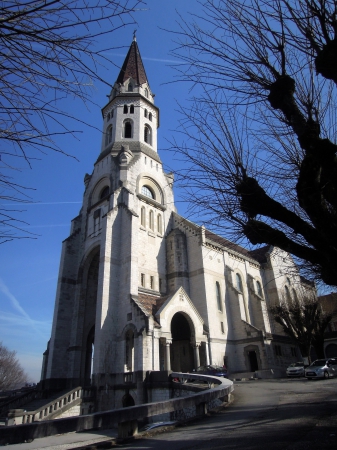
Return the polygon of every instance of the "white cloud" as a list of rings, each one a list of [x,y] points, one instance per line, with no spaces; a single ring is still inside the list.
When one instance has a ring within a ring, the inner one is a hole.
[[[44,339],[46,339],[44,335],[40,330],[36,323],[22,307],[19,302],[16,298],[10,291],[1,278],[0,279],[0,289],[10,301],[13,308],[18,312],[19,312],[20,316],[16,316],[19,322],[23,320],[24,320],[24,322],[25,326],[29,326]]]
[[[29,381],[34,382],[39,381],[40,377],[42,362],[42,354],[46,349],[48,340],[50,336],[51,325],[51,321],[38,321],[31,318],[29,322],[26,317],[20,314],[0,310],[0,319],[1,339],[6,347],[17,352],[16,356],[29,377]],[[35,330],[39,330],[38,334]]]
[[[16,334],[21,333],[26,335],[28,330],[31,334],[32,323],[34,326],[34,330],[39,329],[44,338],[50,333],[51,325],[51,321],[39,321],[32,319],[29,321],[23,316],[0,310],[0,322],[2,333],[5,329],[11,331]]]

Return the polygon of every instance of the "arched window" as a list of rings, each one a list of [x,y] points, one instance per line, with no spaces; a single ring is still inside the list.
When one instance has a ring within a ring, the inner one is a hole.
[[[114,110],[111,110],[111,118],[113,118],[114,114]]]
[[[149,116],[149,120],[152,121],[152,114],[150,111]]]
[[[150,198],[155,199],[154,193],[153,192],[148,186],[144,185],[141,190],[142,195],[146,196]]]
[[[107,128],[106,133],[106,134],[105,145],[111,144],[110,143],[112,142],[112,125],[111,125]]]
[[[107,186],[105,186],[102,190],[100,194],[100,199],[102,199],[106,197],[107,195],[108,197],[109,191],[109,187]]]
[[[142,207],[141,210],[141,225],[145,227],[146,226],[145,221],[145,207]]]
[[[130,108],[130,114],[134,114],[134,105],[131,105]]]
[[[292,289],[293,298],[296,304],[299,305],[299,302],[297,294],[295,290],[296,289]]]
[[[216,282],[216,292],[217,306],[219,311],[222,311],[222,307],[221,294],[220,286],[218,282]]]
[[[257,293],[260,297],[263,297],[262,287],[260,282],[257,279],[256,283]]]
[[[107,115],[107,121],[110,121],[110,117],[111,117],[109,112]]]
[[[288,286],[285,286],[285,291],[286,299],[287,301],[291,301],[292,300],[291,297],[290,292]]]
[[[236,288],[241,292],[243,292],[243,288],[242,281],[241,277],[239,273],[236,273]]]
[[[161,214],[158,214],[157,217],[157,230],[159,234],[162,234],[162,219]]]
[[[124,138],[132,138],[132,123],[130,121],[126,121],[124,125]]]
[[[131,81],[128,85],[128,92],[133,92],[133,85]]]
[[[147,99],[149,95],[148,89],[146,87],[144,90],[144,94]]]
[[[133,371],[134,367],[134,335],[132,331],[131,330],[126,333],[125,340],[125,361],[126,371]]]
[[[150,210],[149,215],[149,226],[151,230],[154,230],[154,214],[152,210]]]
[[[149,143],[147,144],[152,145],[152,143],[151,128],[147,125],[145,125],[144,130],[144,142]]]
[[[144,112],[144,117],[147,118],[148,116],[148,111],[145,107]]]
[[[126,114],[128,113],[128,106],[126,105],[124,105],[123,109],[123,113]]]

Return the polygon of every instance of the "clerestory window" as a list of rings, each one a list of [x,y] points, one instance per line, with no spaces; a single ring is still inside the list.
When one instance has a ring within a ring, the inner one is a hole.
[[[236,273],[236,287],[238,291],[243,292],[243,288],[242,281],[241,277],[239,273]]]
[[[145,125],[144,130],[144,142],[149,143],[147,144],[152,145],[152,141],[151,128],[147,125]]]
[[[220,286],[219,282],[216,282],[216,294],[217,306],[219,311],[222,311],[222,307],[221,294]]]
[[[258,281],[256,281],[257,294],[261,297],[263,297],[262,287],[260,282]]]
[[[112,125],[111,125],[107,128],[106,133],[105,140],[105,144],[106,146],[112,142]]]
[[[130,121],[126,121],[124,125],[124,137],[127,138],[132,138],[132,125]]]
[[[154,193],[153,192],[148,186],[144,185],[141,190],[142,195],[146,196],[150,198],[155,199]]]

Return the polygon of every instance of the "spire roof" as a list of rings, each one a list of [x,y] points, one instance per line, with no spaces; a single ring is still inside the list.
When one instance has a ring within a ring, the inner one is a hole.
[[[128,52],[116,82],[119,83],[124,83],[128,78],[132,77],[135,82],[140,85],[144,83],[148,82],[145,70],[136,40],[134,35],[133,41]]]

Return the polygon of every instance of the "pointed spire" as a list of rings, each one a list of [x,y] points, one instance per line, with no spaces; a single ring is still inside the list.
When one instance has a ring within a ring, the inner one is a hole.
[[[124,83],[127,79],[131,77],[135,80],[136,84],[141,85],[148,82],[145,70],[140,54],[136,39],[135,31],[134,33],[133,40],[120,72],[118,77],[116,81],[118,83]]]

